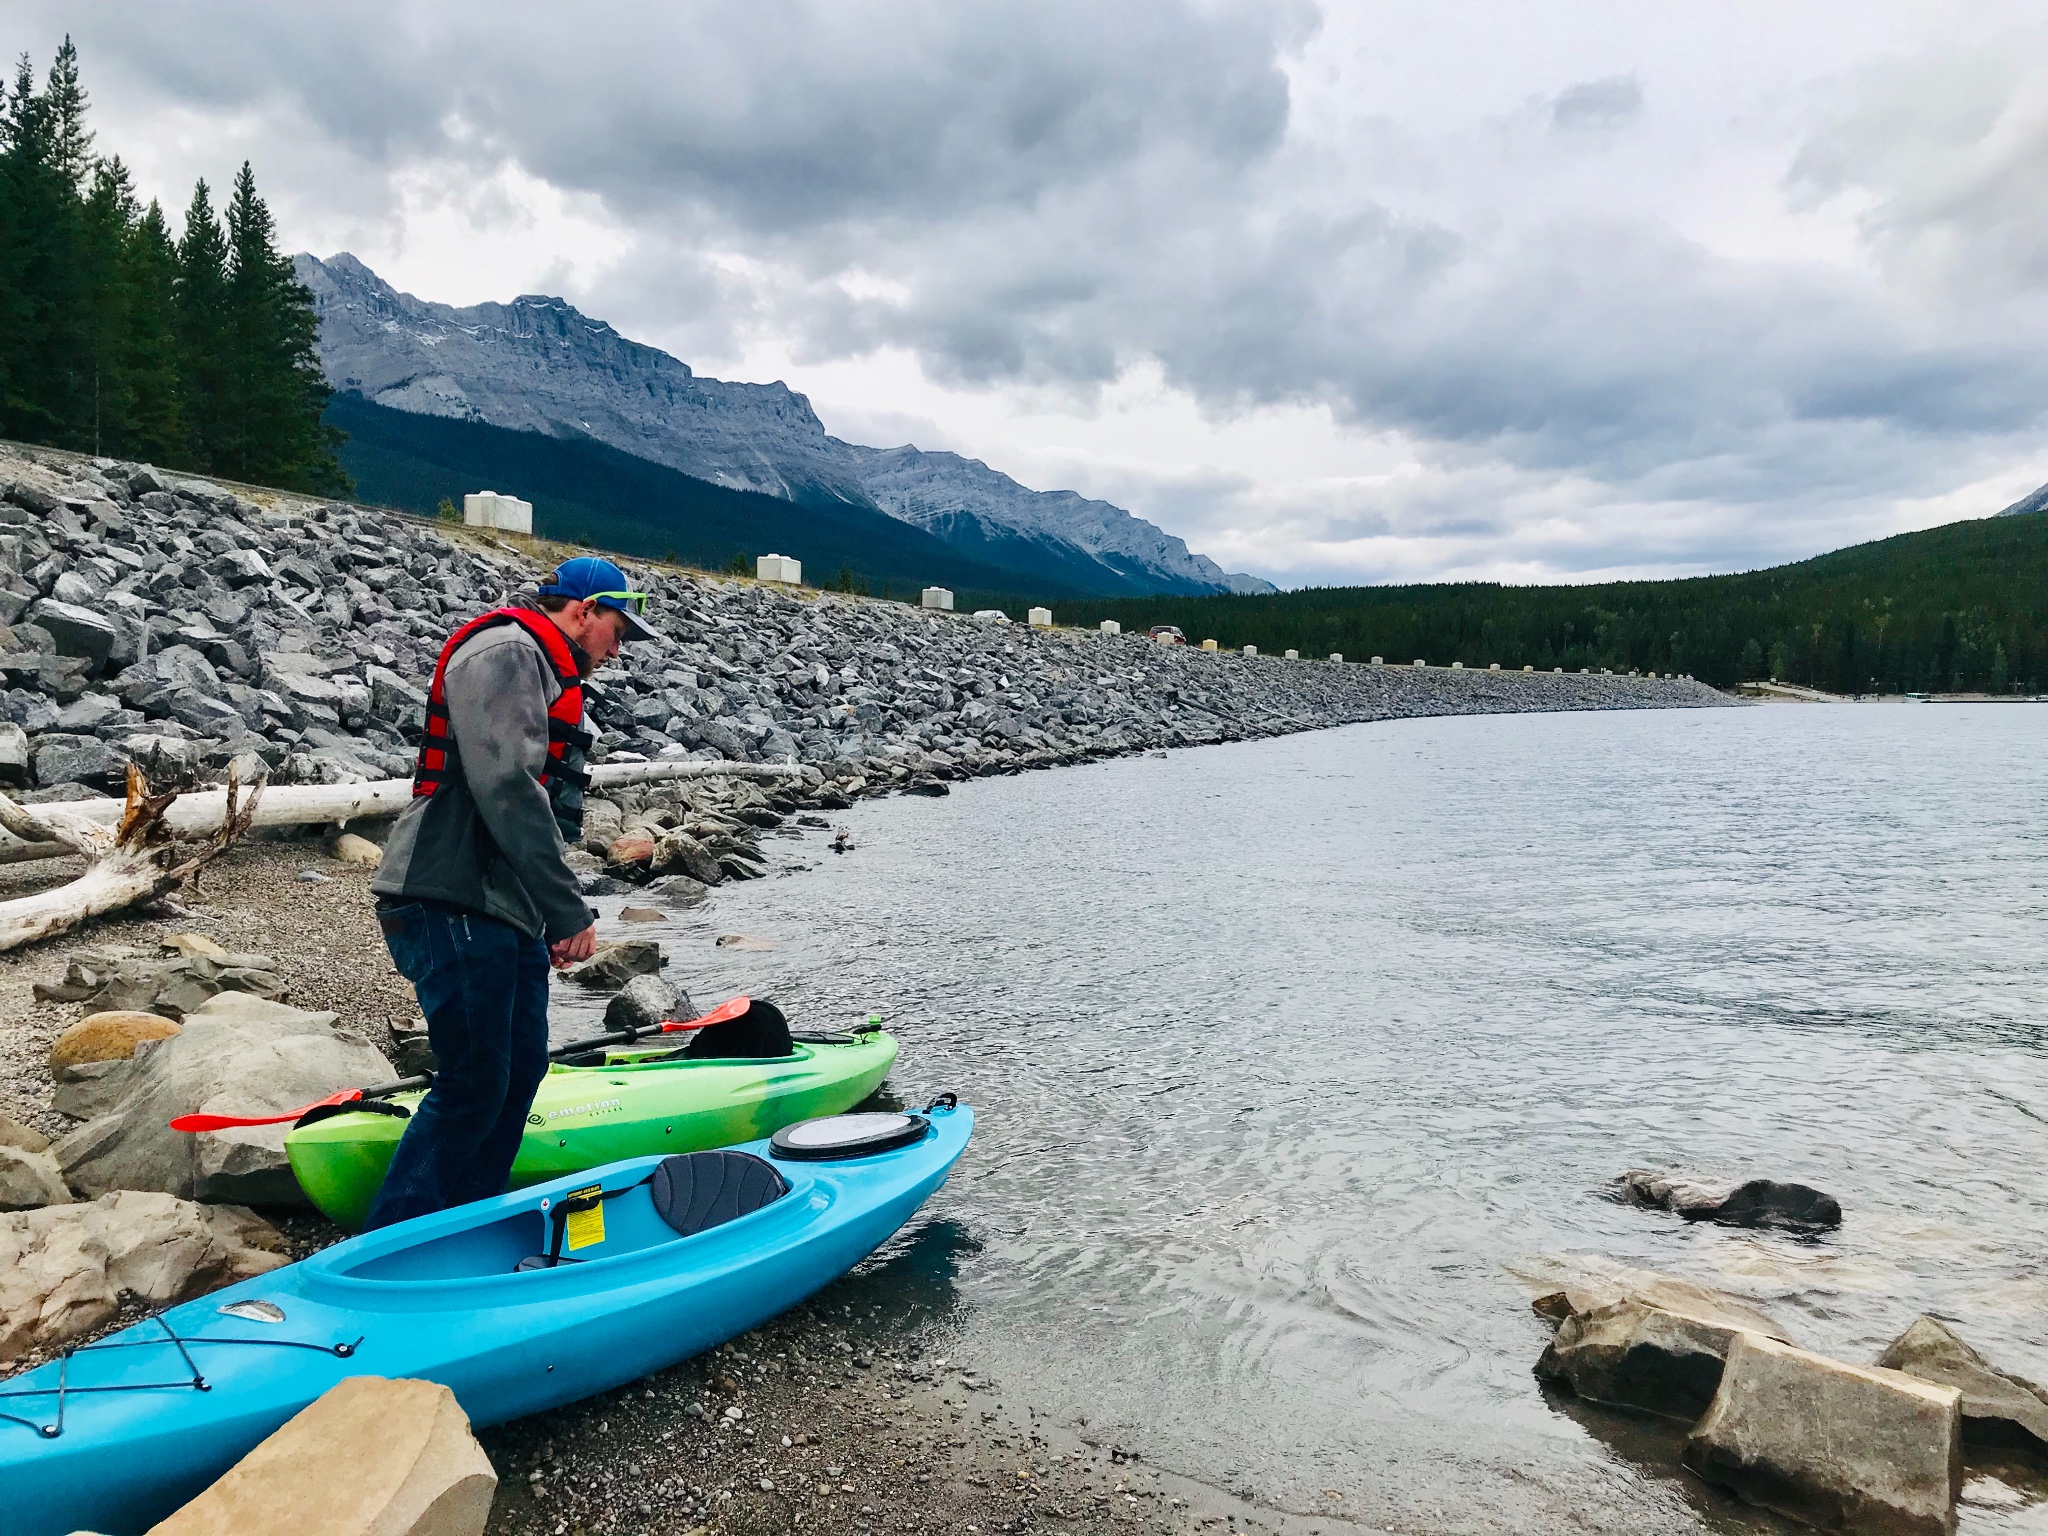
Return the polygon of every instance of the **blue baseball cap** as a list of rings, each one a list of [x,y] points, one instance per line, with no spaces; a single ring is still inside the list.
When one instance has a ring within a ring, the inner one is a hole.
[[[643,622],[640,616],[645,610],[649,594],[630,590],[626,575],[615,563],[599,557],[587,556],[572,559],[561,564],[537,590],[541,596],[563,596],[575,600],[594,600],[597,604],[620,612],[626,619],[624,639],[629,641],[659,639],[659,634]]]

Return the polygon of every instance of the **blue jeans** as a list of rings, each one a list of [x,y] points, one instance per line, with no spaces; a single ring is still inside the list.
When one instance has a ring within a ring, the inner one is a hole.
[[[410,1119],[364,1229],[371,1229],[504,1192],[535,1092],[547,1072],[549,956],[546,945],[493,918],[434,901],[380,903],[378,916],[396,967],[415,988],[438,1065],[431,1087]]]

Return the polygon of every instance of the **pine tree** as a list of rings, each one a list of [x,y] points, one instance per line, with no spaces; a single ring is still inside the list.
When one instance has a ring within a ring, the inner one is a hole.
[[[126,443],[131,403],[128,369],[133,318],[129,247],[139,215],[137,201],[125,167],[117,157],[97,163],[83,210],[81,289],[85,305],[84,327],[91,408],[89,447],[97,455]]]
[[[80,81],[77,54],[68,33],[55,56],[48,78],[44,108],[50,120],[51,156],[55,168],[76,195],[83,195],[96,163],[92,151],[93,134],[84,123],[89,101]]]
[[[345,483],[332,443],[319,421],[330,394],[317,354],[317,320],[311,295],[298,281],[290,260],[277,249],[274,221],[256,189],[251,166],[246,160],[238,173],[228,211],[229,279],[228,300],[232,395],[238,422],[235,474],[240,478],[297,489],[327,489]]]
[[[184,426],[180,377],[180,343],[177,322],[179,259],[160,206],[153,199],[129,235],[125,256],[130,303],[125,370],[129,393],[129,421],[121,452],[168,466],[189,462],[191,449]]]
[[[69,132],[49,95],[36,95],[29,59],[23,56],[0,123],[6,146],[0,156],[0,202],[7,208],[6,251],[0,257],[0,277],[12,300],[5,339],[6,396],[0,402],[0,429],[11,435],[78,447],[90,420],[89,394],[83,387],[85,346],[81,284],[82,208],[77,186],[59,160],[61,130]],[[58,70],[52,69],[52,87],[62,83]]]
[[[196,184],[177,251],[176,318],[179,346],[179,370],[192,462],[215,473],[227,473],[237,448],[230,418],[230,389],[227,248],[203,178]]]

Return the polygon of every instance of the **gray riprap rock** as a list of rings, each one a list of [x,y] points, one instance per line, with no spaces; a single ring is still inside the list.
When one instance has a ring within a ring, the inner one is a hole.
[[[115,1318],[125,1297],[159,1308],[265,1273],[289,1262],[282,1236],[250,1211],[232,1206],[204,1207],[159,1193],[118,1191],[90,1202],[56,1205],[0,1217],[0,1363],[11,1361],[30,1348],[49,1348],[94,1331]]]
[[[296,1107],[342,1088],[389,1080],[396,1075],[390,1063],[363,1039],[335,1027],[335,1014],[309,1012],[241,993],[221,993],[187,1014],[179,1035],[143,1046],[119,1077],[120,1098],[113,1108],[61,1139],[54,1148],[70,1184],[90,1196],[114,1189],[160,1190],[187,1199],[298,1207],[306,1203],[283,1153],[287,1125],[256,1127],[190,1136],[169,1130],[170,1118],[192,1112],[258,1115]]]
[[[1674,1212],[1687,1220],[1752,1227],[1769,1226],[1809,1229],[1837,1227],[1841,1222],[1841,1208],[1834,1198],[1807,1185],[1763,1179],[1719,1180],[1681,1173],[1630,1170],[1617,1181],[1617,1193],[1627,1202]]]
[[[37,783],[46,786],[75,782],[88,783],[108,790],[125,780],[127,758],[111,745],[96,737],[49,733],[37,739],[32,748],[34,776]]]
[[[234,549],[216,557],[207,563],[206,571],[232,588],[240,588],[271,580],[273,574],[269,566],[260,554],[252,550]]]
[[[1967,1443],[1984,1446],[2013,1446],[2048,1453],[2048,1399],[2034,1384],[1995,1368],[1940,1320],[1922,1314],[1880,1355],[1877,1365],[1962,1391],[1963,1434]]]
[[[88,658],[95,665],[105,663],[115,642],[117,629],[112,621],[99,612],[73,603],[47,598],[32,605],[27,611],[28,619],[52,635],[58,654]]]
[[[1683,1461],[1703,1478],[1745,1500],[1821,1528],[1894,1533],[1898,1536],[1951,1536],[1962,1471],[1961,1392],[1895,1371],[1853,1366],[1748,1333],[1735,1334],[1713,1403],[1687,1440]]]
[[[407,731],[423,729],[427,697],[425,692],[387,668],[373,665],[365,669],[369,693],[368,709],[371,716]]]
[[[687,1019],[695,1016],[695,1011],[686,995],[657,973],[633,976],[609,1001],[603,1018],[607,1029],[647,1029],[665,1020]]]
[[[109,694],[93,692],[84,695],[58,712],[56,729],[67,733],[97,734],[104,723],[123,714],[119,701]]]

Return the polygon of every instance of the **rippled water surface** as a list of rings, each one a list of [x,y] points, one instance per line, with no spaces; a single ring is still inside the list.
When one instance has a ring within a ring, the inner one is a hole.
[[[776,997],[807,1024],[882,1011],[905,1043],[893,1086],[906,1099],[952,1087],[982,1109],[977,1141],[914,1253],[968,1356],[1010,1390],[1178,1469],[1293,1511],[1337,1511],[1398,1530],[1687,1530],[1733,1519],[1620,1422],[1546,1402],[1529,1371],[1548,1334],[1527,1301],[1575,1254],[1677,1271],[1763,1298],[1802,1344],[1867,1361],[1920,1310],[1939,1310],[1996,1359],[2048,1381],[2048,1037],[2046,709],[2030,706],[1772,707],[1743,710],[1477,718],[1390,723],[970,784],[943,800],[891,799],[841,814],[859,848],[837,859],[817,840],[776,844],[816,870],[719,892],[711,926],[671,935],[677,974],[702,999],[744,986]],[[1641,1164],[1806,1179],[1838,1195],[1848,1216],[1839,1236],[1815,1243],[1689,1226],[1604,1199],[1607,1181]],[[768,955],[714,951],[710,933],[737,929],[781,940]],[[1972,1516],[1976,1529],[2031,1529],[2028,1517]]]

